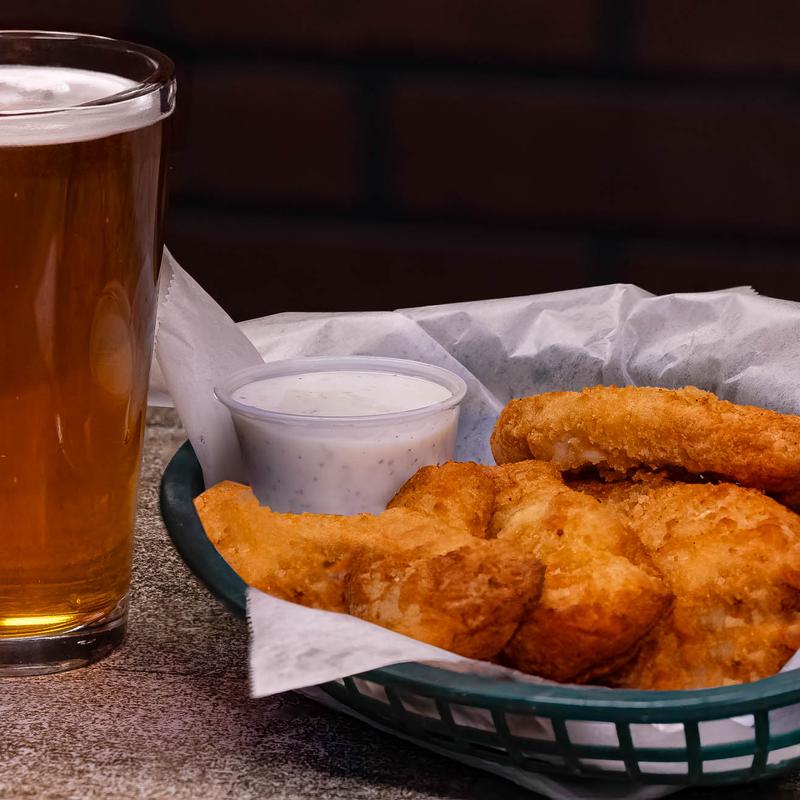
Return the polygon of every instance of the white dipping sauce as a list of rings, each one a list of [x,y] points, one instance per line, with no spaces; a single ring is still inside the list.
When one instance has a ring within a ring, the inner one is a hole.
[[[338,417],[363,416],[399,412],[422,408],[444,400],[451,396],[451,392],[445,387],[419,377],[387,372],[365,372],[341,370],[271,377],[252,382],[233,392],[234,399],[244,404],[265,410],[308,416],[327,416]]]
[[[379,513],[404,482],[422,465],[441,463],[452,458],[458,419],[458,405],[432,408],[429,414],[421,410],[452,398],[454,392],[440,384],[421,377],[383,371],[333,370],[267,377],[252,381],[230,392],[234,402],[252,408],[252,414],[231,410],[254,492],[260,501],[277,511],[353,514],[362,512]],[[259,415],[256,409],[279,414]]]

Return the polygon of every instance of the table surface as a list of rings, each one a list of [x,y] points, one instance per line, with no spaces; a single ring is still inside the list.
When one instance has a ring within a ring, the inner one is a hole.
[[[384,800],[532,798],[537,796],[503,780],[434,755],[323,708],[293,692],[257,701],[248,697],[246,625],[232,618],[191,575],[171,546],[158,511],[158,484],[165,465],[185,437],[173,411],[153,410],[147,430],[135,546],[129,634],[124,644],[108,658],[90,667],[59,675],[0,680],[0,799],[40,798],[39,800],[133,798],[210,800],[264,798],[380,798]],[[736,789],[686,791],[679,796],[689,798],[800,798],[800,772],[781,779]]]

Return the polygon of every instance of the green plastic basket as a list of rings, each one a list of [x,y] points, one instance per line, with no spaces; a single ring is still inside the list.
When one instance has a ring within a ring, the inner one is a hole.
[[[682,787],[731,784],[772,777],[799,764],[800,755],[800,674],[790,671],[757,682],[705,690],[658,692],[529,684],[459,673],[420,664],[404,664],[374,670],[322,685],[321,690],[368,721],[433,750],[494,769],[505,767],[555,776]],[[207,539],[191,502],[204,488],[202,472],[189,442],[180,447],[165,471],[161,485],[161,511],[178,553],[211,592],[239,617],[245,617],[245,584],[227,565]],[[753,724],[738,726],[736,740],[716,741],[721,720],[751,715]],[[675,747],[655,747],[647,745],[652,723],[669,725]]]

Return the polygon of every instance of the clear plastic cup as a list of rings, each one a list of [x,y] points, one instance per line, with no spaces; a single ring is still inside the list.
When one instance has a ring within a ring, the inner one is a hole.
[[[215,387],[216,397],[230,409],[253,491],[261,503],[281,512],[307,512],[341,514],[379,513],[404,482],[422,466],[452,460],[461,402],[466,394],[466,384],[458,375],[439,367],[411,360],[365,356],[300,358],[268,363],[236,372]],[[450,393],[445,399],[411,410],[344,416],[323,416],[264,409],[233,398],[237,391],[257,381],[280,376],[304,375],[317,372],[385,373],[418,378],[444,388]]]

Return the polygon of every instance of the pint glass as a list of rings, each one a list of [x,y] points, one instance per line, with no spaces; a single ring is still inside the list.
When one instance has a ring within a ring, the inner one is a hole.
[[[99,659],[123,639],[126,622],[134,519],[156,306],[156,281],[160,258],[164,183],[165,121],[174,108],[173,63],[152,49],[99,37],[55,33],[0,31],[0,451],[0,674],[33,674],[68,669]]]

